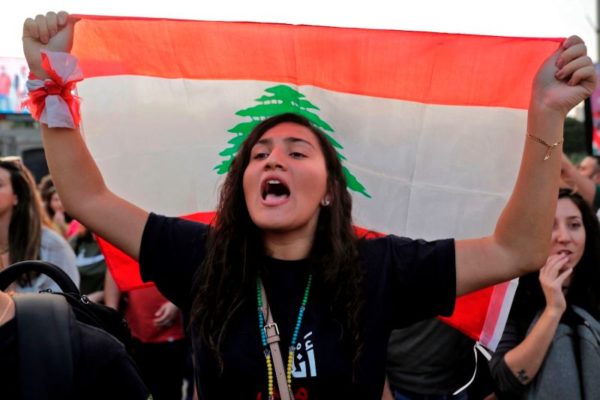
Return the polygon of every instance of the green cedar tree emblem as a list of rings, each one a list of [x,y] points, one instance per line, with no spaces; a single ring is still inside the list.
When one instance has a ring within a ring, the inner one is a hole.
[[[342,161],[346,159],[339,151],[343,149],[342,145],[329,134],[334,132],[333,128],[310,110],[319,110],[319,108],[306,99],[304,95],[287,85],[279,85],[265,89],[266,93],[256,100],[259,104],[236,112],[238,116],[251,118],[249,120],[238,124],[227,131],[235,135],[229,142],[230,146],[218,154],[225,159],[213,169],[219,174],[226,174],[234,157],[241,145],[255,126],[263,120],[276,115],[291,112],[304,116],[314,125],[322,130],[330,142],[336,150],[337,155]],[[350,190],[360,193],[367,197],[371,198],[366,189],[344,165],[343,170]]]

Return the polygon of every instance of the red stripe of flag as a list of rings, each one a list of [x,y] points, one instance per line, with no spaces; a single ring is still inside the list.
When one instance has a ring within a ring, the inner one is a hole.
[[[437,104],[528,108],[531,88],[516,84],[525,76],[533,76],[540,65],[530,60],[539,60],[559,47],[563,39],[539,39],[450,34],[241,22],[237,23],[144,19],[86,16],[76,24],[76,39],[73,51],[81,60],[81,67],[86,77],[129,74],[169,78],[255,80],[315,86],[340,92]],[[144,57],[140,57],[140,45],[144,50]],[[480,51],[488,48],[494,51]]]

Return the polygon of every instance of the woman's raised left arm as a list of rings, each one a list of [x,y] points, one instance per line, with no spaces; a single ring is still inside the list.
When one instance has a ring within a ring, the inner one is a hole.
[[[595,69],[582,40],[576,36],[567,38],[561,46],[540,68],[534,81],[528,115],[528,120],[524,151],[517,180],[511,196],[498,221],[494,233],[490,236],[478,239],[460,240],[456,241],[456,260],[457,296],[537,270],[544,264],[549,252],[550,239],[559,186],[564,121],[568,112],[592,93],[596,85]]]

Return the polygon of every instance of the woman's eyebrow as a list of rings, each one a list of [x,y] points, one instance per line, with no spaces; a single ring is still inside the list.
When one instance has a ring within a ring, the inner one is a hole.
[[[312,143],[305,139],[296,137],[289,137],[284,139],[284,141],[288,143],[303,143],[308,145],[313,148],[315,147]]]
[[[569,220],[579,220],[583,219],[581,217],[576,215],[571,215],[573,216],[567,216],[566,219]]]
[[[282,140],[286,143],[303,143],[308,145],[313,148],[315,147],[311,142],[305,139],[298,137],[287,137]],[[259,139],[256,144],[265,145],[267,146],[272,145],[274,139],[270,138],[262,138],[264,139]]]

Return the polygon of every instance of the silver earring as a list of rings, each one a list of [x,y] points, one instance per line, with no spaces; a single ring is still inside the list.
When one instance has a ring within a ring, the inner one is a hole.
[[[330,205],[330,200],[327,198],[326,198],[321,201],[321,205],[324,207],[326,207]]]

